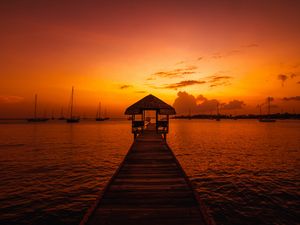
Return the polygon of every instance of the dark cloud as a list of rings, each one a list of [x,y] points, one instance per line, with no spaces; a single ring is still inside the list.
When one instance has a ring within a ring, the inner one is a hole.
[[[300,81],[298,81],[297,84],[300,84]]]
[[[190,110],[192,114],[199,113],[211,113],[216,112],[217,108],[217,106],[221,104],[220,103],[217,99],[208,99],[202,95],[199,95],[196,97],[186,92],[183,92],[179,91],[173,105],[173,106],[179,114],[180,113],[184,114],[189,112]],[[245,105],[244,101],[234,100],[227,103],[223,103],[222,105],[222,109],[227,110],[242,109]]]
[[[300,74],[292,73],[290,75],[291,80],[292,79],[298,76]]]
[[[195,99],[198,101],[202,102],[207,100],[207,98],[206,98],[202,95],[197,95],[199,96]]]
[[[174,102],[173,106],[176,110],[177,113],[188,113],[189,111],[194,112],[196,111],[197,107],[196,100],[194,96],[187,93],[188,92],[183,92],[179,91],[177,94],[177,97]]]
[[[228,85],[230,84],[229,80],[233,79],[232,78],[231,76],[217,75],[213,75],[215,76],[206,77],[208,78],[207,83],[210,83],[210,87],[220,86],[224,85]]]
[[[203,59],[203,57],[198,57],[197,60],[199,61]]]
[[[236,100],[232,100],[234,101],[230,101],[229,103],[226,103],[222,105],[222,109],[229,110],[242,109],[245,104],[243,101]]]
[[[135,91],[135,93],[146,93],[146,91]]]
[[[217,75],[209,77],[210,79],[209,83],[210,81],[212,83],[217,82],[221,80],[225,80],[232,79],[232,77],[228,76],[220,76]]]
[[[293,79],[299,76],[300,74],[299,72],[290,72],[288,73],[284,73],[277,75],[278,80],[282,81],[281,82],[281,85],[284,86],[285,82],[289,79]]]
[[[285,97],[281,100],[288,101],[292,101],[290,100],[295,101],[300,101],[300,96],[293,96],[291,97]]]
[[[163,88],[172,89],[177,89],[182,87],[194,85],[198,84],[202,84],[206,83],[205,81],[189,80],[183,80],[185,81],[181,81],[177,83],[170,84],[163,86]]]
[[[209,100],[207,99],[201,102],[201,103],[197,105],[197,110],[196,112],[200,113],[204,113],[216,111],[218,105],[220,104],[218,100],[214,99]]]
[[[231,84],[228,82],[220,82],[218,83],[212,84],[208,87],[224,86]]]
[[[284,82],[289,78],[289,76],[284,74],[280,74],[276,77],[281,81],[281,85],[284,86]]]
[[[121,84],[120,89],[124,90],[122,89],[127,89],[132,87],[132,85],[122,85]]]
[[[185,76],[186,75],[193,74],[197,72],[195,70],[198,68],[195,66],[185,66],[187,67],[175,69],[167,71],[159,71],[151,75],[150,78],[156,77],[167,78],[181,78]]]

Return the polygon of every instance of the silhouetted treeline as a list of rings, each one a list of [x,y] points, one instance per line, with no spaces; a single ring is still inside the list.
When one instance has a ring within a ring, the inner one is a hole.
[[[171,118],[178,119],[218,119],[216,118],[223,119],[259,119],[263,118],[278,119],[300,119],[300,114],[280,113],[275,113],[277,114],[263,115],[252,114],[242,115],[229,115],[221,114],[219,115],[203,114],[192,115],[190,116],[187,115],[175,116]]]

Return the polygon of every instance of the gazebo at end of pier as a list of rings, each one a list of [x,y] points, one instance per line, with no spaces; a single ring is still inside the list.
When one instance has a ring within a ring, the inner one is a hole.
[[[145,118],[145,111],[155,111],[155,128],[157,133],[163,134],[165,139],[169,129],[169,115],[173,115],[177,113],[174,108],[160,99],[151,94],[150,94],[135,103],[126,109],[125,114],[131,116],[132,122],[132,132],[135,138],[141,133],[143,132],[145,127],[149,126],[151,118]]]

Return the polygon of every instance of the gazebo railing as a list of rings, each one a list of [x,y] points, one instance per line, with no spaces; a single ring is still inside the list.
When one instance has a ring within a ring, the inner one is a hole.
[[[159,132],[164,133],[168,133],[169,127],[169,121],[167,120],[160,120],[162,121],[157,121],[156,124],[156,130]]]
[[[144,121],[132,121],[132,132],[135,133],[141,131],[145,130],[144,129],[145,123]]]

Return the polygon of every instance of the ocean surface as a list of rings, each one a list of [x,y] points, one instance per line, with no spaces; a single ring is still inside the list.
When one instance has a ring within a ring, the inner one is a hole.
[[[217,224],[231,225],[264,224],[300,224],[300,121],[284,120],[273,123],[260,123],[255,120],[223,120],[219,122],[211,120],[170,120],[170,133],[167,140],[197,190],[209,209]],[[0,122],[0,225],[77,225],[88,208],[92,204],[127,152],[133,140],[130,121],[107,121],[103,122],[85,121],[75,124],[68,124],[63,121],[50,121],[46,123],[35,124],[19,121]]]

